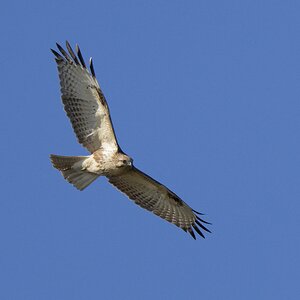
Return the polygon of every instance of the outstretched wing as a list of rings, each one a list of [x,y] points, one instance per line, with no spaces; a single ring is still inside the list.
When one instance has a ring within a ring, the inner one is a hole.
[[[62,101],[66,112],[71,122],[78,141],[92,153],[101,148],[110,149],[114,151],[119,148],[115,135],[107,103],[98,83],[96,78],[93,66],[92,59],[90,59],[90,71],[87,69],[78,45],[76,45],[77,56],[73,51],[69,43],[66,42],[68,53],[58,44],[56,44],[61,54],[52,49],[51,50],[55,56],[57,64],[61,87]]]
[[[152,212],[162,218],[174,224],[184,230],[189,232],[194,239],[196,239],[193,229],[201,236],[205,238],[199,227],[205,231],[210,232],[202,223],[210,224],[199,217],[201,214],[192,209],[182,200],[175,194],[166,187],[134,167],[131,170],[119,176],[112,176],[108,177],[110,183],[126,195],[138,205]]]

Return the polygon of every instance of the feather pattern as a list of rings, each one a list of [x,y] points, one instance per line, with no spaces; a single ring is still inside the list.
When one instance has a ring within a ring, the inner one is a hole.
[[[127,172],[118,176],[108,176],[109,182],[122,192],[124,193],[139,206],[150,211],[169,222],[174,224],[184,230],[189,232],[194,239],[196,239],[193,229],[204,239],[204,235],[199,228],[199,227],[205,231],[210,232],[204,225],[200,223],[199,219],[195,212],[182,200],[175,194],[166,187],[134,167]],[[208,222],[203,222],[208,224]]]
[[[62,55],[54,50],[52,50],[56,58],[60,81],[62,98],[65,110],[72,124],[75,134],[77,135],[78,141],[92,153],[101,148],[110,151],[115,151],[119,149],[110,116],[108,105],[95,76],[93,66],[91,63],[91,74],[87,69],[79,47],[76,47],[78,57],[76,56],[69,43],[66,42],[68,53],[57,43],[58,49]]]

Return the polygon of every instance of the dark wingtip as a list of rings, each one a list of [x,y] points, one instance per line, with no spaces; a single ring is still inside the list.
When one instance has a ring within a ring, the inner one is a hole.
[[[192,224],[193,227],[200,236],[205,239],[205,236],[204,235],[200,230],[195,224]]]
[[[204,214],[192,209],[193,212],[199,215],[204,215]]]
[[[77,66],[78,65],[80,64],[70,44],[67,40],[66,43],[66,47],[69,53]]]
[[[76,51],[81,64],[83,68],[87,68],[86,67],[82,54],[78,45],[77,43],[76,46]]]
[[[91,73],[94,78],[96,77],[94,69],[92,57],[91,56],[89,63],[90,63],[90,67]]]
[[[212,223],[206,221],[197,216],[196,217],[197,219],[202,222],[209,225],[212,225]]]
[[[68,62],[72,63],[72,60],[68,54],[62,47],[62,46],[59,45],[61,44],[56,43],[57,47],[61,53],[65,58]]]
[[[190,234],[193,238],[195,241],[196,239],[196,237],[191,227],[190,227],[187,229]]]
[[[212,232],[208,229],[197,220],[195,220],[195,223],[199,226],[204,230],[210,233]]]
[[[56,59],[61,60],[63,60],[63,57],[56,51],[54,49],[50,48],[51,52],[55,55]]]

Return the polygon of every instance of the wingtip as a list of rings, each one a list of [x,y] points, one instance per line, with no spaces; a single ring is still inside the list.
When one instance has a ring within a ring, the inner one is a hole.
[[[196,215],[197,220],[201,221],[203,223],[210,225],[212,225],[212,223],[206,221],[197,216]]]
[[[204,214],[199,212],[193,209],[192,210],[193,212],[199,215],[206,215]]]
[[[200,230],[195,224],[192,224],[192,226],[197,233],[203,238],[205,239],[205,236],[204,235]]]
[[[58,52],[51,48],[50,49],[50,50],[54,55],[57,60],[63,60],[63,58]]]
[[[199,226],[204,230],[207,232],[211,233],[212,232],[208,229],[197,220],[195,220],[195,223]]]
[[[95,78],[96,77],[94,69],[92,57],[90,57],[89,63],[92,76]]]
[[[76,56],[76,55],[73,50],[69,42],[66,40],[66,47],[69,53],[76,65],[80,65],[80,64]]]
[[[195,241],[196,239],[196,238],[195,234],[190,226],[188,229],[187,229],[190,234],[193,238]]]
[[[56,45],[59,50],[59,51],[63,51],[64,53],[64,50],[61,45],[57,42],[56,41]]]
[[[56,43],[56,45],[61,54],[63,55],[67,62],[68,61],[70,63],[72,63],[72,60],[69,55],[63,48],[59,43]]]
[[[80,48],[78,44],[76,44],[76,51],[81,64],[83,68],[87,68],[86,67],[81,51]]]

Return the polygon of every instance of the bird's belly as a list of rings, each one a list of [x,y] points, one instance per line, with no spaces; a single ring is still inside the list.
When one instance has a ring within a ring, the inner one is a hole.
[[[98,174],[98,175],[102,175],[104,171],[104,167],[102,163],[96,160],[91,156],[86,160],[85,160],[83,164],[82,165],[82,170],[85,170],[91,173]]]
[[[123,172],[122,168],[117,168],[114,162],[106,157],[103,160],[103,157],[93,155],[83,162],[82,169],[95,174],[107,176],[110,175],[119,175]]]

